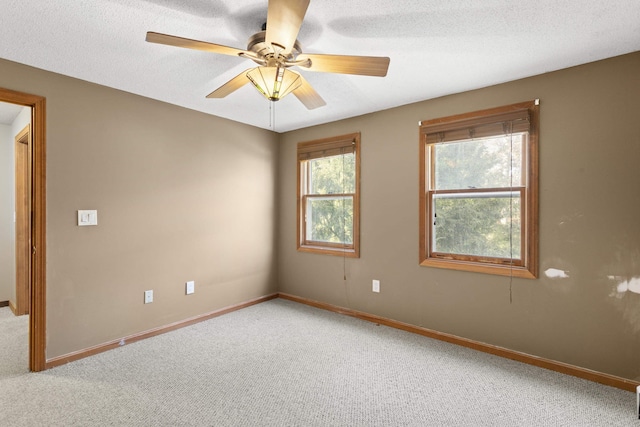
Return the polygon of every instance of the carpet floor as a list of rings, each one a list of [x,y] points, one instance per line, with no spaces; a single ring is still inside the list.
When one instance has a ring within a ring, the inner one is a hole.
[[[288,301],[276,299],[39,373],[26,371],[26,322],[5,316],[0,308],[0,426],[10,426],[640,426],[635,410],[636,394],[435,340]],[[25,341],[19,345],[4,342],[7,338]]]

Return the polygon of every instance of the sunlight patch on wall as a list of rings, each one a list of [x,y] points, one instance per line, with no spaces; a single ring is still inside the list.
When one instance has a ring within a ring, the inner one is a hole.
[[[613,254],[612,261],[608,264],[603,265],[602,269],[603,275],[603,282],[607,284],[610,289],[608,301],[619,311],[628,327],[635,334],[640,333],[640,249],[634,249],[637,244],[637,236],[626,235],[617,237],[616,240],[620,242],[620,249]]]
[[[628,324],[634,333],[640,333],[640,276],[636,276],[629,278],[621,276],[611,275],[606,277],[614,284],[613,289],[610,294],[610,300],[621,313],[624,319]]]
[[[579,269],[574,265],[566,260],[559,257],[552,257],[552,258],[545,260],[540,267],[540,276],[542,284],[553,292],[568,295],[575,290],[576,280],[579,274],[577,273]]]
[[[559,278],[568,278],[570,277],[566,271],[558,269],[553,268],[549,268],[544,272],[546,276],[546,277],[554,279]]]
[[[636,277],[626,280],[620,276],[608,276],[608,279],[618,282],[616,286],[616,293],[622,294],[628,292],[632,292],[640,295],[640,276]]]

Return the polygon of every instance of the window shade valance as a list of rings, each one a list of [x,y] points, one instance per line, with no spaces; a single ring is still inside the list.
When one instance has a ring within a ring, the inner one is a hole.
[[[348,138],[341,138],[337,139],[333,138],[323,140],[319,142],[313,141],[310,143],[298,143],[297,154],[299,160],[306,160],[343,154],[355,153],[356,140],[355,137],[348,136]]]
[[[486,110],[477,114],[473,113],[450,117],[445,119],[428,120],[421,123],[420,132],[427,144],[455,141],[529,131],[531,122],[530,109],[532,102],[511,105],[508,111],[497,111],[493,114]]]

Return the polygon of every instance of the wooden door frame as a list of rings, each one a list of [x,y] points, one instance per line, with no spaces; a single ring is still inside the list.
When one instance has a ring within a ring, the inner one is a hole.
[[[16,270],[15,301],[14,314],[18,316],[29,314],[30,297],[31,251],[30,243],[31,237],[31,215],[30,202],[31,187],[30,162],[31,156],[30,151],[32,146],[31,137],[31,122],[16,135],[14,144],[15,150],[15,198],[16,202],[15,209],[16,214],[15,218],[15,233],[16,243],[15,248]]]
[[[31,153],[31,242],[31,278],[29,333],[29,367],[31,371],[41,371],[46,369],[46,143],[46,101],[44,97],[6,89],[0,88],[0,101],[31,107],[32,148]]]

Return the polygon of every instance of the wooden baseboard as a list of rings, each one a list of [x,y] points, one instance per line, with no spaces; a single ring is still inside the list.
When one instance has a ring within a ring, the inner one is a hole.
[[[0,301],[0,308],[9,306],[9,301]]]
[[[208,313],[183,320],[142,332],[91,347],[47,360],[45,369],[51,368],[94,355],[128,344],[168,332],[191,325],[257,304],[277,298],[277,293],[251,300]]]
[[[9,307],[14,315],[17,315],[17,310],[15,306],[12,301],[9,301]]]
[[[483,352],[514,360],[554,371],[625,390],[634,392],[640,384],[639,382],[587,369],[564,363],[527,354],[445,333],[370,314],[284,293],[278,293],[279,298],[288,300],[375,323],[455,344]]]
[[[45,370],[54,367],[97,354],[128,344],[168,332],[273,299],[280,298],[379,324],[436,339],[491,354],[547,369],[625,390],[635,392],[640,382],[634,381],[556,361],[535,356],[484,343],[382,317],[375,315],[284,293],[276,293],[231,306],[208,313],[125,337],[85,349],[47,360]],[[15,314],[15,307],[9,301],[9,306]]]

